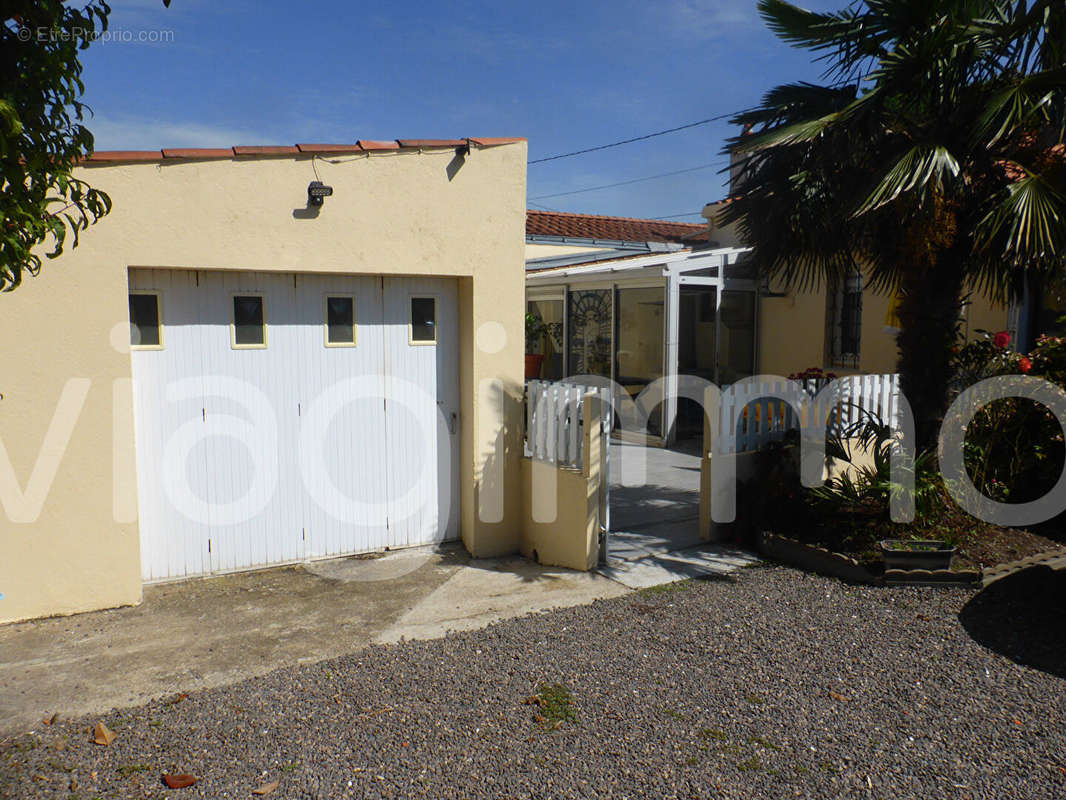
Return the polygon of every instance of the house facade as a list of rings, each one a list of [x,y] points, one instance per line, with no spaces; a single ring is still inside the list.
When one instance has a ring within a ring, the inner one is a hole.
[[[78,168],[78,176],[110,194],[114,210],[81,236],[81,242],[5,298],[1,326],[13,348],[2,376],[0,490],[4,516],[0,553],[0,622],[137,603],[144,583],[456,539],[477,557],[517,551],[520,527],[523,251],[526,146],[521,139],[463,139],[98,153]]]
[[[893,373],[897,367],[896,329],[891,296],[871,291],[857,274],[838,286],[801,291],[760,281],[746,260],[748,251],[733,229],[715,225],[719,203],[704,208],[705,225],[530,211],[527,217],[526,258],[527,311],[543,321],[546,329],[534,346],[543,356],[536,374],[526,377],[550,380],[592,375],[612,380],[634,398],[656,379],[663,378],[669,397],[648,412],[646,442],[659,445],[702,433],[702,414],[696,402],[675,396],[678,375],[695,375],[722,386],[756,374],[786,376],[815,367],[843,375]],[[1006,330],[1017,316],[975,293],[966,306],[960,323],[966,339],[974,338],[979,330]]]
[[[805,291],[769,284],[761,286],[759,360],[762,373],[786,375],[811,367],[818,367],[841,374],[865,373],[878,374],[895,372],[898,356],[896,345],[897,321],[893,316],[893,295],[875,291],[864,285],[862,276],[856,273],[840,285],[818,287]],[[978,292],[972,292],[960,318],[961,334],[967,341],[977,337],[979,330],[1016,330],[1017,314],[1007,307],[993,302]],[[734,225],[720,226],[715,218],[727,200],[705,205],[702,214],[708,221],[709,236],[726,244],[742,246]]]

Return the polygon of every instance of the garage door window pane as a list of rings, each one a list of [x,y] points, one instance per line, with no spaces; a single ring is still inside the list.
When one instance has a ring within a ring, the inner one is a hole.
[[[158,347],[162,344],[158,296],[154,294],[129,294],[129,304],[131,347]]]
[[[416,343],[436,343],[435,297],[412,297],[411,302],[411,342]]]
[[[354,298],[350,296],[331,296],[326,298],[326,343],[330,345],[355,345],[355,339]]]
[[[258,296],[235,296],[233,300],[234,314],[234,345],[239,346],[265,346],[266,340],[263,298]]]

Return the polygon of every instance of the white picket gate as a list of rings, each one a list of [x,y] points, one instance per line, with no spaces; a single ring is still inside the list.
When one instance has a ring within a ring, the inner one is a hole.
[[[533,380],[526,383],[526,429],[525,456],[563,468],[584,469],[584,402],[589,393],[599,396],[601,413],[600,482],[601,501],[599,516],[599,563],[607,563],[610,527],[610,436],[614,418],[610,388]]]
[[[738,453],[756,450],[770,442],[782,440],[789,429],[808,424],[811,420],[797,417],[790,405],[781,400],[766,396],[784,388],[786,381],[733,385],[733,392],[723,396],[719,417],[720,433],[727,448]],[[845,376],[837,379],[840,394],[833,408],[828,409],[828,428],[830,432],[838,432],[861,420],[866,412],[876,415],[883,422],[895,428],[898,420],[899,406],[899,374]],[[805,390],[812,398],[825,383],[811,379],[802,382]],[[729,431],[734,431],[735,440],[730,442]],[[813,408],[807,407],[804,415],[812,414]]]
[[[527,382],[526,435],[525,456],[565,467],[583,468],[583,447],[584,437],[582,433],[585,395],[591,392],[599,396],[601,401],[603,433],[607,437],[610,432],[611,406],[609,389],[558,382],[532,380]]]

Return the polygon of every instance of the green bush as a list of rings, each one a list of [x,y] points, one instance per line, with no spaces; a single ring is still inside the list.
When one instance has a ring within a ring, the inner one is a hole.
[[[964,452],[967,471],[976,487],[987,496],[1000,502],[1023,503],[1039,498],[1053,487],[1061,472],[1065,455],[1061,428],[1049,409],[1032,401],[1016,397],[992,402],[980,409],[967,427]],[[983,332],[983,337],[960,348],[955,356],[956,390],[961,391],[979,380],[998,375],[1027,374],[1046,379],[1060,386],[1066,385],[1066,339],[1041,336],[1031,354],[1024,355],[1008,350],[1009,336],[1004,332],[994,334]]]

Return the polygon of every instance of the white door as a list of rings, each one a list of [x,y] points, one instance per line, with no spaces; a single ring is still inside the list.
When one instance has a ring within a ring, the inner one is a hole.
[[[134,304],[146,304],[143,313],[144,344],[131,348],[138,483],[139,520],[143,577],[148,580],[211,572],[209,548],[210,520],[196,515],[198,507],[190,506],[187,515],[177,515],[175,505],[183,500],[177,495],[184,487],[206,498],[206,462],[195,457],[182,472],[183,485],[164,475],[175,468],[164,460],[164,453],[175,454],[202,412],[203,398],[199,298],[196,272],[130,270],[130,302],[132,319]],[[153,309],[159,324],[154,343],[150,335]]]
[[[159,580],[439,541],[458,536],[458,353],[456,284],[449,280],[239,272],[130,269],[131,311],[143,343],[132,351],[143,573],[145,580]],[[159,316],[158,336],[150,327],[153,305]]]
[[[295,330],[295,352],[299,354],[300,405],[298,459],[302,491],[306,493],[305,512],[306,557],[315,558],[378,550],[390,546],[384,461],[386,457],[384,343],[381,278],[372,277],[297,275],[296,304],[305,323]],[[331,304],[345,308],[350,305],[352,326],[331,332],[322,322]]]
[[[386,389],[387,480],[388,484],[390,537],[397,547],[436,542],[458,537],[459,471],[458,323],[456,282],[448,279],[418,278],[384,278]]]

